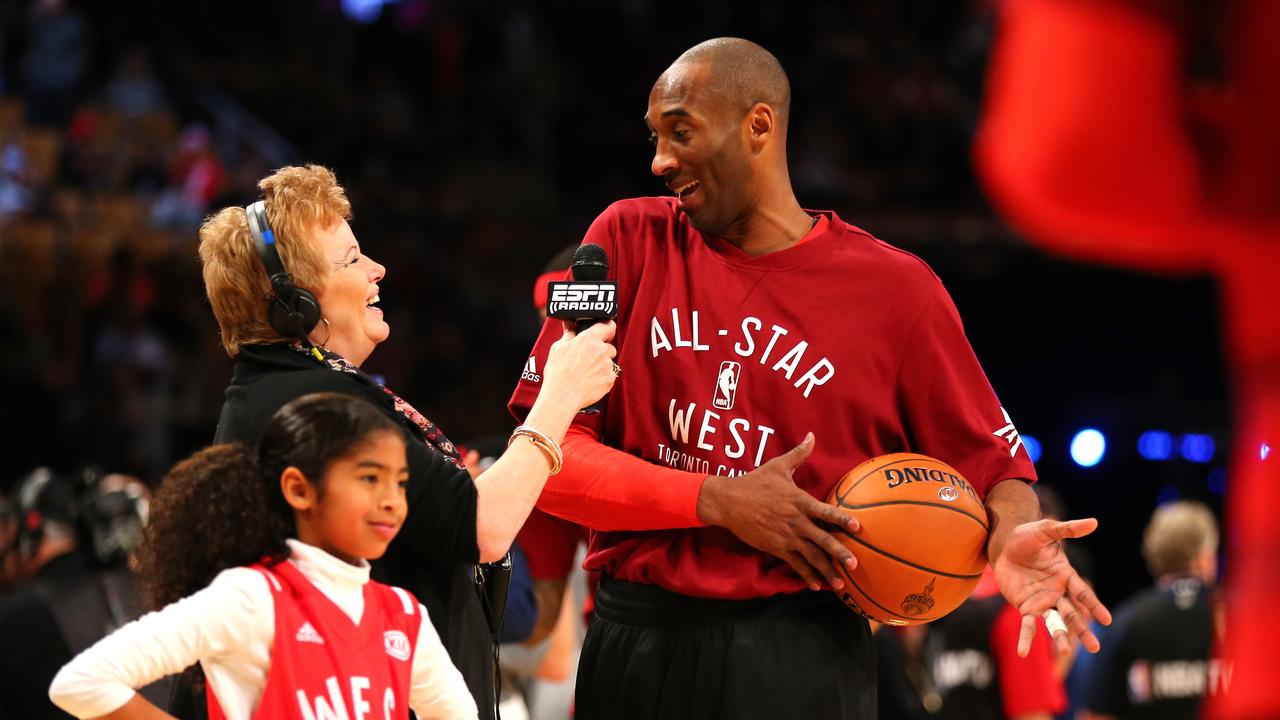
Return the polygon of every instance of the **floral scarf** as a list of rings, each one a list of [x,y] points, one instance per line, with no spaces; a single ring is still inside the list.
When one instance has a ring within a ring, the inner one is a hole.
[[[448,439],[440,428],[419,412],[405,400],[339,355],[324,347],[315,347],[323,356],[322,362],[333,370],[354,375],[380,389],[391,397],[395,410],[423,431],[427,444],[460,468],[464,467],[460,454],[455,445]],[[315,357],[311,351],[300,344],[293,344],[294,349],[309,357]]]

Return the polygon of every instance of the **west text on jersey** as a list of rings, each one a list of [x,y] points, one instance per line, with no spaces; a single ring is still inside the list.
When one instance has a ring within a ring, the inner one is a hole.
[[[306,692],[300,688],[295,692],[301,716],[306,720],[367,720],[372,717],[372,708],[367,697],[371,684],[369,677],[352,675],[350,679],[350,705],[347,697],[343,692],[337,677],[332,676],[326,679],[325,684],[327,694],[309,698]],[[397,716],[395,696],[392,688],[384,688],[382,702],[382,719],[387,720]]]
[[[700,421],[694,426],[694,418],[698,416],[698,404],[691,402],[679,407],[676,399],[672,398],[669,404],[668,415],[672,441],[687,446],[693,436],[695,448],[711,452],[722,450],[729,459],[751,458],[756,468],[762,463],[769,438],[775,434],[775,429],[743,418],[724,415],[703,407]]]

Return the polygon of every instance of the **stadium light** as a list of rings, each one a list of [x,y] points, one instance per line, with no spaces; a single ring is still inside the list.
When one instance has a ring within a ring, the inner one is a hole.
[[[1186,460],[1199,463],[1206,463],[1211,461],[1215,453],[1216,447],[1213,439],[1209,435],[1196,433],[1189,433],[1182,436],[1179,449],[1180,453]]]
[[[1137,443],[1137,449],[1140,456],[1148,460],[1157,461],[1165,461],[1173,458],[1174,445],[1172,436],[1169,432],[1152,430],[1144,432],[1139,436]]]
[[[1070,444],[1070,453],[1074,462],[1081,467],[1092,467],[1098,464],[1106,453],[1106,439],[1102,432],[1093,428],[1086,428],[1076,433]]]

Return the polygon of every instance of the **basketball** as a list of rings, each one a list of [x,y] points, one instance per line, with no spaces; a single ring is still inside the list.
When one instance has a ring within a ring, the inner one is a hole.
[[[839,532],[839,538],[857,556],[857,566],[851,573],[841,564],[846,583],[839,596],[848,606],[870,619],[890,625],[910,625],[930,622],[950,613],[966,599],[979,580],[986,563],[985,547],[989,529],[984,505],[970,484],[953,468],[935,458],[913,453],[894,453],[873,458],[855,467],[840,479],[827,502],[852,512],[862,524],[856,533]]]

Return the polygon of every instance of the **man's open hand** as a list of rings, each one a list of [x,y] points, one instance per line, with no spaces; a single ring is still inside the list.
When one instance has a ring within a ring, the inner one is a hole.
[[[1059,611],[1071,635],[1078,637],[1088,651],[1097,652],[1101,644],[1089,627],[1090,616],[1107,626],[1111,621],[1111,614],[1069,563],[1060,543],[1067,538],[1077,538],[1091,533],[1097,526],[1097,520],[1093,518],[1060,522],[1046,519],[1021,524],[1012,529],[999,556],[993,563],[996,580],[1004,596],[1023,615],[1017,653],[1024,657],[1029,651],[1036,623],[1047,610],[1054,609]]]

